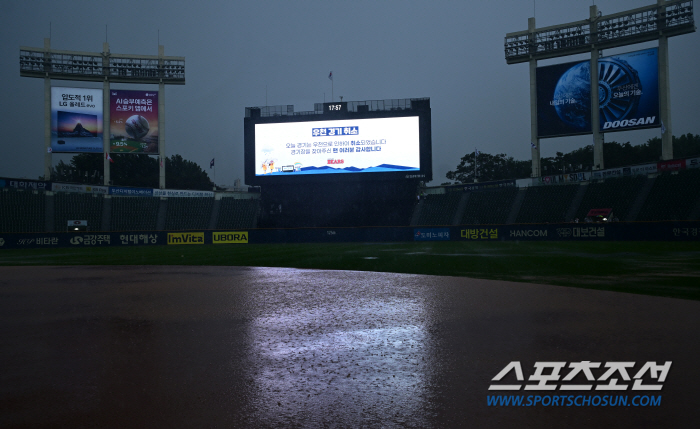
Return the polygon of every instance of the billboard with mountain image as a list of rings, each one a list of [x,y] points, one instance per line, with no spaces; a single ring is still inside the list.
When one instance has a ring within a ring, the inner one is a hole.
[[[90,153],[103,152],[103,129],[102,90],[85,88],[51,87],[51,148],[54,153],[65,153],[86,152]]]

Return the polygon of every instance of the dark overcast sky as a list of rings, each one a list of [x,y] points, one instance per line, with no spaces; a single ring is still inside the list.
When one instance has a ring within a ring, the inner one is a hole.
[[[43,81],[19,76],[19,46],[42,47],[51,25],[51,47],[62,50],[101,52],[107,24],[111,53],[157,55],[158,30],[167,55],[186,57],[186,86],[166,86],[166,155],[180,154],[207,169],[211,157],[216,157],[216,183],[232,185],[235,178],[243,178],[243,119],[245,107],[265,105],[266,86],[268,105],[294,104],[296,111],[313,110],[314,102],[330,101],[331,83],[327,74],[333,70],[335,97],[342,95],[345,101],[430,97],[432,109],[434,186],[446,180],[445,173],[457,165],[461,156],[477,147],[485,153],[505,153],[519,159],[530,159],[529,81],[527,64],[506,65],[503,46],[505,33],[527,29],[527,19],[533,15],[533,0],[453,1],[178,1],[5,1],[0,20],[0,61],[2,148],[0,159],[0,176],[36,178],[43,173]],[[700,35],[694,33],[669,39],[673,134],[700,133]],[[538,27],[587,19],[592,0],[537,0],[534,10]],[[542,139],[542,156],[553,156],[556,151],[569,151],[591,143],[591,136]],[[654,0],[596,0],[604,15],[651,4]],[[641,144],[661,132],[652,130],[607,134],[605,139]],[[605,55],[657,46],[649,43],[606,51]],[[102,87],[91,83],[54,81],[55,86]],[[155,89],[148,86],[113,84],[116,89]],[[541,65],[587,58],[579,56],[541,62]],[[68,160],[70,155],[54,155],[54,163],[62,158]]]

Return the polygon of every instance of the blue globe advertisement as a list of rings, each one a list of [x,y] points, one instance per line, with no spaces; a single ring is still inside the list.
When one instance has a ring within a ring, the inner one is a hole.
[[[607,57],[600,58],[598,62],[598,96],[600,111],[600,132],[607,132],[646,128],[660,127],[658,83],[658,47]],[[590,61],[582,61],[536,68],[538,137],[542,138],[592,133],[591,120],[591,108]]]

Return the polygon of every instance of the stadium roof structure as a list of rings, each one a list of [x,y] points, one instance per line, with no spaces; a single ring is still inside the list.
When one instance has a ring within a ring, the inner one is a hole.
[[[675,0],[608,15],[597,14],[597,18],[540,28],[535,31],[526,30],[507,34],[504,43],[505,57],[508,64],[513,64],[527,62],[533,59],[540,60],[582,53],[589,53],[594,46],[601,49],[623,46],[656,40],[661,36],[676,36],[696,31],[694,20],[692,0]]]
[[[55,50],[47,47],[43,48],[22,47],[20,49],[19,63],[21,77],[28,77],[88,81],[102,81],[107,80],[117,83],[160,84],[158,83],[185,85],[185,57],[150,55],[114,54],[107,49],[102,53]]]

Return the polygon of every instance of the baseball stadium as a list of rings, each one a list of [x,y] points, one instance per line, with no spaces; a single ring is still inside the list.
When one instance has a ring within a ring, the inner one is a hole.
[[[436,99],[427,97],[315,103],[312,111],[298,111],[294,105],[250,106],[235,119],[243,122],[245,180],[230,188],[193,186],[175,179],[182,158],[166,157],[165,85],[185,85],[185,58],[163,55],[113,54],[105,41],[102,52],[59,51],[50,47],[19,47],[20,76],[44,80],[44,176],[37,178],[0,177],[0,332],[1,352],[0,426],[22,427],[397,427],[690,427],[700,416],[695,399],[700,303],[700,136],[674,134],[671,125],[668,38],[695,32],[692,0],[662,1],[606,16],[593,5],[584,21],[539,28],[531,17],[528,29],[504,36],[506,64],[529,63],[532,160],[525,163],[526,174],[507,162],[499,175],[488,174],[491,156],[474,149],[443,185],[433,185],[434,132]],[[619,130],[657,129],[650,159],[616,157],[603,137]],[[539,148],[546,138],[590,134],[594,143],[578,151],[587,157],[544,159]],[[152,187],[119,182],[126,160],[145,160]],[[90,157],[96,167],[66,174],[57,168],[56,155]],[[652,42],[658,46],[608,56],[602,49]],[[538,61],[589,53],[590,59],[541,66]],[[91,82],[100,89],[58,82]],[[138,85],[158,85],[158,90],[137,90]]]

